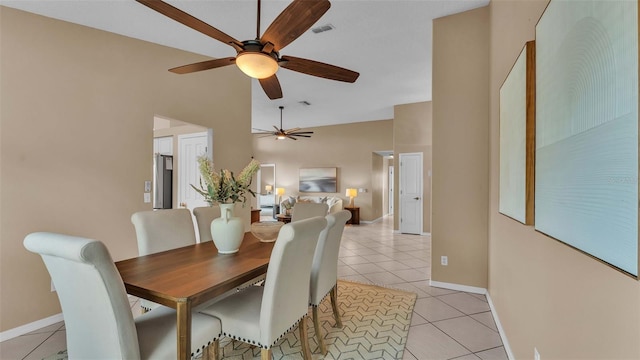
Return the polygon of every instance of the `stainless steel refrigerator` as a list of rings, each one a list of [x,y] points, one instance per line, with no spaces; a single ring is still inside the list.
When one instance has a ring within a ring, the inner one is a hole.
[[[173,161],[173,156],[157,154],[154,157],[154,186],[153,209],[172,209],[172,195]]]

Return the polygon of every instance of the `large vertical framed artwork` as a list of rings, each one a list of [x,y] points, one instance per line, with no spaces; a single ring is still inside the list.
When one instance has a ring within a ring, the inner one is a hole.
[[[638,31],[638,1],[568,1],[552,0],[536,26],[536,132],[535,229],[594,257],[634,277],[638,276]]]
[[[535,41],[529,41],[519,55],[506,79],[500,89],[500,169],[499,210],[502,214],[528,225],[532,225],[534,221],[535,133]]]

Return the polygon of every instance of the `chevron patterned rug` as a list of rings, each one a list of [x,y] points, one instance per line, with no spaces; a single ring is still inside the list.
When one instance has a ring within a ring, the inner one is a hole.
[[[328,295],[318,308],[328,353],[323,357],[319,352],[310,311],[308,325],[309,343],[314,359],[340,360],[381,359],[402,359],[410,325],[412,313],[417,294],[383,287],[338,280],[338,301],[344,327],[336,329]],[[220,343],[222,348],[220,353],[223,360],[247,360],[260,359],[260,349],[239,341],[223,338]],[[297,328],[288,333],[272,350],[273,359],[302,360],[301,344],[299,340],[299,332]],[[65,350],[44,359],[48,360],[67,360],[67,355]]]
[[[412,312],[416,299],[416,294],[382,287],[338,280],[338,301],[343,323],[342,329],[333,327],[335,323],[332,312],[329,296],[319,306],[319,312],[327,349],[327,355],[323,357],[319,352],[310,311],[308,324],[309,342],[314,359],[402,359],[410,325]],[[299,332],[297,328],[288,333],[272,350],[273,359],[282,359],[293,360],[302,359],[301,344],[299,340]],[[223,338],[221,342],[223,359],[246,360],[260,359],[260,349],[251,347],[244,343]]]

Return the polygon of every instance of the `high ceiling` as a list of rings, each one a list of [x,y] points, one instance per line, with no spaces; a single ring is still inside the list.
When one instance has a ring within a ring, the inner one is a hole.
[[[313,27],[331,24],[334,30],[318,33],[308,31],[282,50],[280,54],[305,58],[343,67],[359,72],[360,76],[354,84],[337,82],[282,69],[277,72],[283,91],[283,99],[269,100],[256,80],[252,80],[252,127],[270,130],[280,122],[279,106],[284,106],[283,128],[319,126],[375,120],[392,119],[394,105],[431,100],[431,78],[432,19],[488,5],[488,0],[331,0],[332,7]],[[127,36],[216,58],[235,56],[233,48],[174,21],[132,0],[0,0],[2,5]],[[255,39],[256,34],[256,16],[257,0],[173,0],[168,2],[239,40]],[[262,0],[261,34],[290,1]],[[175,75],[198,77],[198,72],[187,75]],[[311,105],[302,105],[303,100]]]

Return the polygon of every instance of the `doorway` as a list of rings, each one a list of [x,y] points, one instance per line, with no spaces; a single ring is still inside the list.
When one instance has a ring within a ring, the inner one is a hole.
[[[276,213],[275,199],[276,189],[275,164],[261,164],[256,178],[257,182],[256,198],[257,204],[257,208],[260,209],[260,220],[265,221],[274,220]]]
[[[399,227],[401,233],[416,234],[422,234],[423,224],[423,153],[403,153],[399,154],[400,168],[399,178],[400,208],[400,216]]]
[[[155,116],[154,121],[154,153],[170,153],[173,157],[173,165],[172,208],[186,208],[190,210],[199,206],[209,206],[202,197],[191,188],[191,184],[199,185],[200,176],[197,157],[204,154],[212,159],[213,139],[213,130],[197,125],[177,120]],[[199,234],[194,218],[194,225],[197,241],[199,241]],[[156,185],[154,182],[154,190]]]

